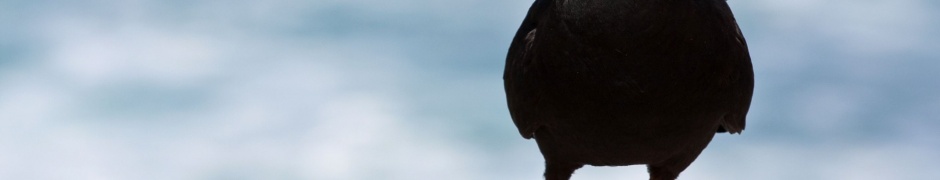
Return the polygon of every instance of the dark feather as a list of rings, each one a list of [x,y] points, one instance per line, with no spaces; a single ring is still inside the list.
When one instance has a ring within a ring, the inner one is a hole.
[[[646,164],[653,179],[673,179],[690,164],[707,145],[716,132],[739,133],[743,131],[754,85],[753,73],[746,43],[725,0],[538,0],[533,4],[515,36],[509,49],[503,78],[511,117],[523,138],[535,138],[546,161],[546,178],[550,180],[568,179],[574,170],[584,165],[611,166]]]

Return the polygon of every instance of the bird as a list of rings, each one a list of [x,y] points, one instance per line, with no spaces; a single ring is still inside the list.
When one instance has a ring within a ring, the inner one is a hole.
[[[534,139],[545,162],[544,178],[548,180],[568,180],[576,170],[584,166],[618,166],[645,165],[651,180],[674,180],[699,156],[717,133],[740,134],[743,130],[753,94],[754,74],[747,44],[726,0],[534,0],[514,37],[508,50],[503,77],[507,103],[511,118],[521,136],[526,139]]]

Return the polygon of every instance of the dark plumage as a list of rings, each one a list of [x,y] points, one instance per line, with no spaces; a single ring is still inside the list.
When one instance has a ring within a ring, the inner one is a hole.
[[[535,138],[546,163],[545,177],[549,180],[567,180],[575,170],[585,165],[604,166],[618,166],[646,164],[652,180],[673,180],[694,161],[711,140],[716,132],[740,133],[744,129],[753,89],[753,71],[745,41],[725,0],[535,0],[509,48],[504,77],[508,103],[513,121],[524,138]]]

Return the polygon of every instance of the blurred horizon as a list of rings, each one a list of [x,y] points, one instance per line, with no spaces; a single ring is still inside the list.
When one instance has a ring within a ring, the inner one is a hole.
[[[105,0],[87,1],[15,0],[0,2],[0,138],[0,179],[352,179],[542,179],[542,159],[534,141],[521,139],[511,121],[505,103],[501,78],[506,49],[532,1],[450,1],[416,0],[386,1],[358,0],[193,1]],[[940,179],[935,163],[940,160],[940,96],[940,17],[940,2],[924,0],[864,1],[835,0],[752,1],[728,0],[749,45],[756,76],[756,87],[747,127],[742,135],[720,134],[679,179],[758,179],[775,180],[804,179]],[[586,167],[578,170],[572,179],[647,179],[644,166]]]

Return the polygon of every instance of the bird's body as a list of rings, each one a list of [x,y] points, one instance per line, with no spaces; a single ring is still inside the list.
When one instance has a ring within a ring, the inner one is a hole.
[[[744,128],[753,88],[753,73],[745,42],[727,5],[724,0],[536,0],[510,46],[504,77],[508,103],[513,120],[524,138],[535,138],[546,161],[545,177],[549,180],[567,180],[574,171],[584,165],[605,166],[617,166],[647,164],[652,180],[672,180],[691,163],[708,144],[716,132],[740,133]]]

